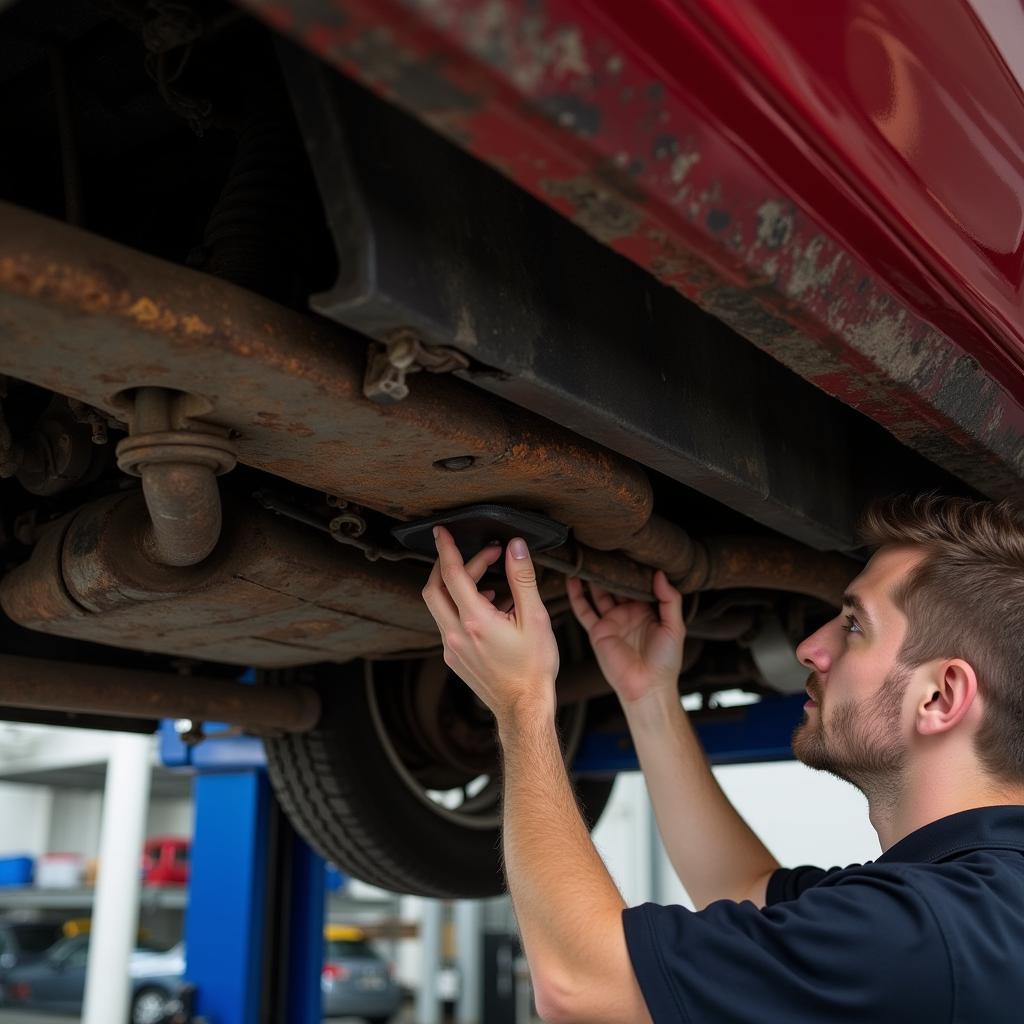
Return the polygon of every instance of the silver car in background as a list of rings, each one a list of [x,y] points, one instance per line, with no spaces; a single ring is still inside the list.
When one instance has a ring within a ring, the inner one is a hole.
[[[402,990],[394,978],[391,964],[373,950],[360,929],[342,925],[328,925],[325,929],[324,961],[321,975],[322,1009],[324,1016],[360,1017],[372,1024],[384,1024],[396,1014],[401,1005],[403,997]]]

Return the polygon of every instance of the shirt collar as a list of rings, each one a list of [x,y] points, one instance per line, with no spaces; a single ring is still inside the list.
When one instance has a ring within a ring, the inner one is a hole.
[[[954,855],[977,849],[1007,849],[1024,851],[1024,805],[1000,805],[972,809],[956,813],[934,821],[914,831],[892,846],[877,859],[876,863],[936,863]]]

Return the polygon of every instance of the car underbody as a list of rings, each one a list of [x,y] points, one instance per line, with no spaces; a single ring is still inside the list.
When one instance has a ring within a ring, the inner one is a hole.
[[[735,295],[701,282],[702,303],[609,248],[629,214],[609,199],[628,182],[586,198],[579,183],[572,222],[433,129],[450,96],[420,76],[428,116],[417,118],[369,89],[389,63],[385,36],[376,50],[335,49],[367,72],[343,75],[236,8],[215,3],[46,2],[11,4],[0,13],[0,108],[12,145],[0,175],[0,552],[5,716],[74,714],[97,725],[111,716],[216,718],[201,695],[255,667],[267,710],[234,720],[267,738],[269,768],[283,804],[309,839],[351,873],[394,889],[436,895],[486,895],[502,887],[494,846],[501,778],[488,714],[442,666],[438,633],[420,595],[430,558],[398,544],[393,527],[481,503],[541,514],[570,530],[566,542],[537,555],[541,585],[564,651],[558,695],[568,758],[588,730],[615,727],[619,712],[566,606],[563,578],[575,574],[625,596],[648,600],[652,571],[661,567],[684,593],[688,636],[681,692],[711,695],[734,687],[765,696],[803,690],[804,674],[791,654],[797,641],[830,616],[863,558],[854,523],[867,500],[900,489],[1005,495],[1021,485],[996,429],[953,447],[937,427],[942,397],[928,427],[895,426],[822,389],[803,354],[787,360]],[[794,228],[761,213],[766,258],[782,256]],[[581,799],[598,814],[611,780],[587,780]],[[440,852],[414,857],[417,842]]]

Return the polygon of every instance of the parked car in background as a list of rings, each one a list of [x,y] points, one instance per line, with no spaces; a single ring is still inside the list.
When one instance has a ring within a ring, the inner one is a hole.
[[[3,986],[2,1000],[4,1006],[63,1013],[81,1013],[83,1004],[89,943],[88,933],[59,940],[38,962],[10,970]],[[181,991],[184,968],[184,947],[179,945],[165,951],[139,944],[132,955],[129,966],[132,989],[129,1024],[157,1024],[164,1018],[169,1004]]]
[[[152,837],[146,841],[143,854],[143,881],[145,885],[186,885],[189,877],[190,842],[186,839],[173,837]]]
[[[329,925],[324,929],[325,947],[321,983],[323,997],[322,1011],[325,1016],[348,1016],[361,1017],[372,1024],[383,1024],[391,1019],[402,1003],[402,991],[393,976],[392,966],[371,947],[361,929],[343,925]]]
[[[61,920],[51,919],[13,917],[0,918],[0,985],[4,982],[9,972],[13,969],[36,961],[51,947],[64,937]]]

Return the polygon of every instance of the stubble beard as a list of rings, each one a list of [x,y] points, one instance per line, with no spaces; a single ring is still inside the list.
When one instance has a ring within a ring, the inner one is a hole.
[[[823,725],[821,687],[813,678],[808,687],[818,704],[817,722],[805,711],[803,719],[793,732],[792,748],[796,757],[809,767],[827,772],[855,786],[873,803],[893,802],[900,792],[908,754],[899,727],[903,698],[911,673],[906,668],[896,668],[886,677],[878,691],[870,697],[859,700],[850,700],[834,705],[827,731]]]

